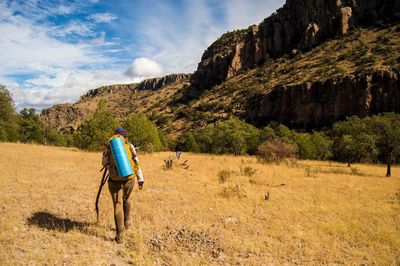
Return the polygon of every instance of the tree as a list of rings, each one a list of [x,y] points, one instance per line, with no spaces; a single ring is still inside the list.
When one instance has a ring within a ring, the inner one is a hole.
[[[272,140],[278,137],[276,135],[274,129],[269,126],[267,126],[263,128],[260,133],[260,141],[261,143],[265,141]]]
[[[96,110],[91,119],[85,122],[79,127],[77,132],[74,136],[74,142],[76,146],[82,149],[93,151],[99,151],[103,149],[106,142],[109,137],[112,136],[115,130],[118,126],[117,122],[114,118],[111,112],[105,110],[104,102],[100,102]]]
[[[23,142],[33,142],[41,144],[46,144],[45,133],[46,127],[44,123],[40,120],[38,115],[36,114],[36,110],[33,108],[25,108],[19,112],[19,130],[18,128],[19,133],[19,140]]]
[[[285,142],[293,142],[294,136],[294,134],[297,132],[292,131],[287,127],[281,124],[275,128],[275,135],[281,139]]]
[[[213,129],[212,134],[213,145],[212,149],[213,153],[230,153],[235,155],[239,155],[247,153],[250,154],[257,154],[257,148],[260,142],[260,137],[259,130],[253,126],[242,121],[236,118],[232,118],[228,120],[220,123]]]
[[[193,132],[196,142],[201,153],[212,153],[213,149],[213,132],[212,128],[205,128]]]
[[[316,157],[315,159],[321,160],[325,160],[329,159],[332,155],[332,150],[331,152],[332,146],[332,141],[322,132],[313,131],[313,132],[310,136],[310,140],[313,144],[315,147]]]
[[[128,132],[128,137],[135,146],[140,147],[144,151],[150,152],[157,151],[161,151],[161,141],[159,133],[157,128],[155,124],[151,121],[143,114],[135,115],[130,116],[124,121],[123,126]]]
[[[370,120],[370,131],[375,137],[376,142],[375,143],[378,150],[380,156],[387,166],[386,176],[389,177],[391,176],[391,165],[395,159],[395,158],[400,152],[400,115],[395,113],[386,113],[382,114],[373,116]]]
[[[176,150],[185,151],[195,152],[199,152],[200,150],[200,149],[193,134],[194,133],[189,132],[182,135],[177,139]]]
[[[291,142],[294,143],[297,148],[297,153],[300,159],[308,159],[312,160],[313,159],[317,159],[317,154],[316,147],[313,142],[312,142],[309,134],[305,134],[299,133],[293,131],[291,135]]]
[[[332,130],[334,138],[333,143],[333,150],[335,159],[347,162],[349,167],[353,163],[354,163],[364,159],[372,159],[376,158],[377,150],[375,144],[376,142],[375,135],[371,134],[369,126],[370,122],[370,118],[361,119],[356,116],[352,116],[343,121],[335,123]]]
[[[7,122],[8,122],[12,121],[15,117],[15,109],[11,93],[10,92],[4,85],[0,85],[0,121]]]
[[[0,85],[0,141],[15,141],[17,138],[17,124],[16,122],[17,118],[11,92],[3,85]]]

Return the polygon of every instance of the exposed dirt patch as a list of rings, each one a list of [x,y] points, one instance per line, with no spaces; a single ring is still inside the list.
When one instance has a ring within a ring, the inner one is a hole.
[[[170,251],[174,249],[179,249],[197,256],[205,256],[210,257],[214,260],[221,260],[223,257],[223,251],[218,240],[211,237],[208,233],[201,231],[192,231],[183,227],[177,229],[172,229],[168,230],[162,234],[157,234],[152,237],[148,242],[150,250],[154,252],[166,251]]]

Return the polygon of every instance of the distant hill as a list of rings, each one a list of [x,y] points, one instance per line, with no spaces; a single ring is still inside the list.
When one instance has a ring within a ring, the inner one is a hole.
[[[59,130],[73,131],[93,113],[99,101],[104,100],[108,109],[120,120],[133,113],[144,113],[170,135],[175,135],[185,130],[210,125],[234,115],[260,127],[272,123],[283,123],[289,126],[309,129],[326,126],[351,115],[365,116],[386,111],[400,112],[400,0],[360,0],[350,1],[288,0],[282,8],[259,24],[251,26],[247,29],[225,33],[205,51],[197,69],[193,74],[180,74],[147,80],[139,84],[110,85],[90,91],[76,103],[57,105],[42,111],[41,118],[47,124]]]

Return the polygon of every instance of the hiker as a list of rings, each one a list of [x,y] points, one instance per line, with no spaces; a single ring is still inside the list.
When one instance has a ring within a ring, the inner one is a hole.
[[[113,201],[114,209],[114,217],[116,228],[116,234],[115,241],[122,244],[123,240],[124,229],[129,227],[131,224],[131,219],[130,215],[131,205],[129,201],[129,197],[134,186],[134,176],[136,175],[139,187],[139,189],[142,189],[144,184],[144,178],[141,169],[140,169],[138,157],[134,145],[129,142],[126,137],[127,131],[122,128],[118,128],[113,136],[109,140],[103,155],[102,165],[107,167],[109,174],[108,186]],[[132,168],[128,176],[120,176],[121,169],[116,165],[111,147],[111,141],[117,138],[121,138],[121,149],[128,156],[127,160]]]

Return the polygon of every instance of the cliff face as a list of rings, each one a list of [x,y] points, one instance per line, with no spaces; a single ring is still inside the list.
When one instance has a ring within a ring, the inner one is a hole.
[[[40,116],[43,122],[49,126],[59,131],[68,131],[72,132],[76,130],[82,122],[91,117],[97,107],[98,102],[101,100],[105,101],[107,109],[113,113],[114,117],[118,120],[122,120],[131,114],[141,112],[148,110],[152,110],[151,106],[161,100],[164,94],[169,97],[168,92],[160,91],[164,88],[173,87],[179,88],[190,81],[190,74],[172,74],[162,77],[149,79],[145,80],[140,83],[124,84],[120,84],[105,86],[90,90],[86,94],[81,97],[79,101],[73,104],[59,104],[47,109],[42,110]],[[156,97],[157,92],[160,96]]]
[[[80,100],[90,99],[90,98],[102,95],[109,95],[122,92],[127,93],[133,90],[137,87],[137,86],[136,82],[131,84],[119,84],[104,86],[94,89],[88,91],[85,95],[81,96]]]
[[[75,107],[70,104],[59,104],[47,109],[42,110],[40,117],[44,123],[53,128],[59,130],[64,129],[64,130],[73,132],[77,127],[74,122],[81,118],[83,114],[81,110]]]
[[[250,100],[244,117],[249,122],[259,126],[264,126],[270,122],[275,121],[286,125],[305,128],[311,128],[331,125],[335,122],[343,119],[347,116],[357,115],[362,117],[383,112],[396,112],[400,113],[400,73],[398,69],[395,71],[380,71],[370,74],[363,74],[352,76],[341,77],[327,80],[322,82],[306,83],[299,85],[274,88],[271,92],[264,94],[257,94]]]
[[[147,79],[140,83],[137,87],[137,89],[142,90],[156,90],[168,85],[175,83],[189,80],[191,76],[191,74],[171,74],[166,76],[149,79]]]
[[[119,84],[103,86],[95,89],[89,90],[86,94],[81,97],[81,101],[89,98],[98,96],[103,95],[109,95],[119,93],[129,93],[137,89],[140,90],[156,90],[168,85],[175,83],[189,80],[192,74],[171,74],[166,76],[148,79],[145,80],[138,84],[137,83],[125,84]]]
[[[267,18],[262,23],[253,26],[239,34],[231,33],[232,36],[224,36],[230,41],[229,50],[225,54],[215,50],[215,46],[221,45],[219,39],[205,52],[192,80],[200,89],[205,89],[222,82],[237,74],[240,70],[253,67],[262,63],[268,59],[277,57],[294,49],[306,50],[316,46],[329,38],[345,34],[353,27],[357,26],[374,24],[378,22],[383,23],[393,20],[395,14],[400,11],[400,0],[330,0],[326,1],[314,0],[287,0],[286,4],[274,14]]]

